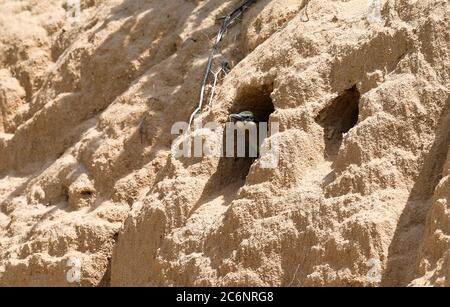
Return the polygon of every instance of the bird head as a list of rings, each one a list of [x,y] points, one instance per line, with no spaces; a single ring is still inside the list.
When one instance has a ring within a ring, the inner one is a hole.
[[[230,114],[229,117],[231,121],[235,123],[238,122],[256,122],[256,119],[254,115],[251,111],[244,111],[237,114]]]

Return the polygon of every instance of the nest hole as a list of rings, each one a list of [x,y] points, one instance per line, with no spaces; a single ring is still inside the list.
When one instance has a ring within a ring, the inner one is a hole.
[[[229,112],[230,113],[238,113],[244,111],[251,111],[255,116],[259,122],[268,122],[271,114],[273,113],[275,109],[270,95],[273,90],[272,86],[263,86],[260,88],[250,87],[242,89],[235,100]]]
[[[224,149],[224,156],[221,157],[216,171],[210,181],[212,187],[216,188],[221,188],[240,181],[243,185],[252,165],[257,158],[250,155],[249,144],[249,131],[245,131],[245,144],[246,148],[244,157],[237,157],[237,131],[234,131],[234,153],[233,157],[227,157]],[[248,88],[241,91],[234,103],[230,109],[229,113],[239,113],[245,111],[251,111],[255,116],[257,122],[269,122],[270,115],[274,112],[275,109],[270,95],[272,91],[270,87],[264,87],[260,88]],[[226,140],[228,136],[224,132],[223,143],[223,148],[226,149]],[[259,131],[257,131],[258,138],[257,143],[261,144],[264,139],[259,139]]]
[[[355,86],[345,91],[331,102],[327,107],[320,111],[315,120],[324,130],[325,154],[324,153],[326,159],[331,159],[337,154],[342,143],[344,133],[346,133],[355,126],[358,120],[359,112],[360,91]]]
[[[90,190],[84,190],[80,192],[80,194],[83,198],[84,197],[88,198],[93,196],[94,192]]]

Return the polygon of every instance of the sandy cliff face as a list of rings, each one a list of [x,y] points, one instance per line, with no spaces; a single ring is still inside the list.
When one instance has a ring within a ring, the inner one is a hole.
[[[232,158],[176,158],[171,151],[173,122],[186,121],[196,107],[208,53],[220,26],[216,19],[230,12],[239,1],[205,0],[113,0],[81,0],[81,16],[73,16],[65,0],[0,1],[0,285],[219,285],[282,286],[449,285],[450,218],[450,3],[445,0],[382,0],[381,21],[370,18],[368,0],[257,0],[246,12],[240,23],[230,28],[220,45],[221,56],[230,60],[231,72],[219,80],[213,104],[202,109],[202,120],[225,123],[228,113],[249,110],[268,115],[281,126],[276,136],[280,144],[280,159],[277,169],[261,169],[261,159],[237,161]],[[81,268],[81,281],[69,284],[66,276],[77,258]],[[200,129],[191,134],[215,135],[213,130]]]

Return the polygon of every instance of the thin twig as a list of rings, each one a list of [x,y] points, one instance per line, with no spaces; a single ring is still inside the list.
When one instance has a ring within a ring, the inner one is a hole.
[[[191,115],[189,121],[189,129],[186,131],[190,131],[190,128],[195,117],[202,109],[205,96],[206,85],[208,81],[212,66],[214,57],[217,51],[218,46],[228,29],[230,27],[237,21],[241,20],[239,19],[243,14],[255,0],[245,0],[228,15],[220,18],[223,19],[222,25],[218,33],[214,44],[210,51],[205,71],[203,80],[201,84],[199,101],[197,107]]]
[[[305,5],[303,10],[307,18],[305,21],[302,17],[301,20],[303,22],[308,22],[309,20],[308,11],[308,7],[310,0],[307,0],[306,4]]]
[[[215,86],[216,88],[218,78],[221,72],[222,72],[222,68],[220,68],[217,72],[213,73],[214,77],[213,86],[212,84],[211,92],[208,105],[211,106],[212,104],[213,99],[215,91]]]
[[[292,286],[293,283],[295,279],[297,279],[297,281],[299,281],[298,278],[296,278],[296,276],[300,267],[300,265],[299,263],[294,274],[291,281],[288,285],[288,287]]]

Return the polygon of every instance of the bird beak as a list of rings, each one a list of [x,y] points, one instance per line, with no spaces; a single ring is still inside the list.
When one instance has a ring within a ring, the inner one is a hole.
[[[242,121],[243,120],[242,116],[241,116],[238,114],[230,114],[229,117],[232,122]]]

